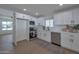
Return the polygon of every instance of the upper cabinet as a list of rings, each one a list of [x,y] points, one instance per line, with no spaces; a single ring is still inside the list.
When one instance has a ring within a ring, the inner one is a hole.
[[[78,17],[79,13],[79,9],[73,9],[75,10],[66,11],[59,13],[55,15],[54,16],[54,24],[56,25],[60,25],[73,24],[79,24],[79,15]]]
[[[32,18],[28,15],[23,14],[19,13],[16,13],[16,18],[26,19],[30,19]]]
[[[75,9],[71,12],[73,12],[73,19],[75,24],[79,24],[79,8],[77,9]]]
[[[63,17],[64,19],[63,14],[64,13],[60,13],[55,15],[54,16],[54,24],[57,25],[62,24],[63,21],[64,23]]]
[[[38,18],[37,23],[37,25],[45,26],[45,21],[44,17],[40,17],[42,18]]]

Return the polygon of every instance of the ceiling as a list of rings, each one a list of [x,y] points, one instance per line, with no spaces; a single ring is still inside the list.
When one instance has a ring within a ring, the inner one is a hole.
[[[60,6],[57,4],[0,4],[0,8],[2,8],[15,11],[18,12],[24,13],[27,14],[34,16],[37,16],[35,17],[40,16],[38,17],[45,16],[52,16],[54,13],[59,11],[68,9],[74,7],[79,6],[79,5],[75,4],[65,4],[61,6]],[[28,9],[25,11],[23,11],[23,9]],[[35,15],[35,13],[38,13],[38,15]]]

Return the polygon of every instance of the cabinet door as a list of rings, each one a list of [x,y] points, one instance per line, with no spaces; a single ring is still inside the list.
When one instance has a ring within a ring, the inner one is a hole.
[[[61,35],[61,46],[66,48],[71,49],[71,44],[70,39],[68,35],[69,34],[63,33]]]
[[[37,30],[37,36],[40,40],[40,38],[41,32],[40,34],[39,30]]]
[[[56,25],[60,25],[64,23],[64,17],[63,13],[60,13],[54,16],[54,24]]]
[[[60,13],[54,16],[54,20],[55,24],[59,25],[70,24],[71,24],[71,23],[73,19],[72,15],[72,11],[67,11]]]
[[[64,24],[71,24],[71,23],[73,19],[72,15],[72,11],[67,11],[63,13],[64,17]]]
[[[75,9],[74,11],[73,9],[73,18],[75,22],[73,23],[75,24],[79,24],[79,9]]]
[[[78,52],[79,52],[79,34],[75,34],[74,42],[72,46],[72,49]]]
[[[51,32],[49,31],[45,31],[44,29],[43,39],[48,42],[51,42]]]
[[[37,31],[37,37],[40,39],[42,39],[42,32],[43,32],[41,28],[39,27]]]

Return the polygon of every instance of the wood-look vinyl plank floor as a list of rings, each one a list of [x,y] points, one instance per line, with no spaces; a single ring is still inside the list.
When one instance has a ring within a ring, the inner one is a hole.
[[[17,46],[13,46],[12,41],[13,41],[12,36],[11,34],[7,35],[0,35],[0,53],[3,54],[1,53],[6,54],[75,54],[75,52],[73,52],[64,48],[60,47],[55,45],[42,40],[36,38],[31,40],[31,41],[24,40],[17,43]]]

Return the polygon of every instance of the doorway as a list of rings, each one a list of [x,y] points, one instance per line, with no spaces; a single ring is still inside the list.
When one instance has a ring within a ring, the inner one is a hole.
[[[13,44],[12,46],[13,40],[13,18],[10,16],[8,16],[0,15],[0,53],[3,52],[4,53],[8,53],[8,52],[13,50]]]

